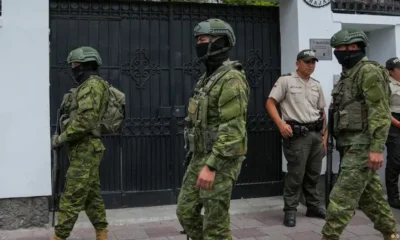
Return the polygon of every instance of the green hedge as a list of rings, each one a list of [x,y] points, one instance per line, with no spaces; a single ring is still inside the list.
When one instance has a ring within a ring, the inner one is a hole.
[[[266,1],[248,0],[223,0],[223,3],[229,4],[246,5],[264,6],[278,6],[279,4],[278,2]]]
[[[279,4],[278,2],[261,0],[220,0],[219,2],[226,4],[241,5],[245,5],[264,6],[278,6]],[[212,0],[171,0],[174,2],[196,2],[201,3],[201,2],[205,3],[210,2],[214,2],[216,3],[218,1]]]

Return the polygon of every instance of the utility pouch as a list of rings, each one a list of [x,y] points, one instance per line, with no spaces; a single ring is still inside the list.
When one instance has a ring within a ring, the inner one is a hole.
[[[199,102],[193,98],[190,98],[189,102],[188,111],[188,115],[189,119],[192,123],[196,123],[198,118]]]
[[[335,117],[338,117],[338,123],[337,128],[340,132],[342,130],[351,131],[362,131],[364,126],[363,121],[364,123],[363,118],[365,118],[364,114],[361,112],[363,112],[363,108],[361,103],[357,101],[355,101],[350,104],[346,106],[343,110],[338,111],[338,115]]]
[[[200,97],[199,98],[199,117],[201,128],[202,129],[207,129],[207,119],[208,101],[208,96],[202,96]]]
[[[185,127],[184,132],[184,149],[187,151],[189,151],[190,146],[188,134],[189,134],[187,127],[186,129]]]
[[[191,152],[195,152],[197,150],[195,144],[195,134],[193,133],[188,133],[187,136],[189,147],[189,151]]]

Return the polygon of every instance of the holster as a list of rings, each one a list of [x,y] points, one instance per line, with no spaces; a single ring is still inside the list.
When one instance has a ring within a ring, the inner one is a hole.
[[[321,131],[323,128],[324,119],[323,118],[319,118],[315,124],[315,131]]]
[[[293,137],[295,137],[304,136],[304,137],[308,135],[310,131],[306,126],[298,125],[290,125],[292,129],[293,133]]]
[[[293,136],[295,137],[300,136],[301,132],[300,127],[300,125],[291,125],[292,130],[293,132]]]
[[[294,121],[290,121],[286,122],[289,126],[290,125],[293,131],[293,135],[297,137],[298,136],[307,136],[309,133],[310,132],[314,131],[317,132],[321,131],[323,128],[323,119],[321,116],[316,122],[303,124],[304,123],[299,123]]]

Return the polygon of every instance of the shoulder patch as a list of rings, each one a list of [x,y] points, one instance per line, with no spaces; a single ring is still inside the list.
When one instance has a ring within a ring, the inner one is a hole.
[[[282,75],[280,76],[291,76],[291,73],[287,73]]]

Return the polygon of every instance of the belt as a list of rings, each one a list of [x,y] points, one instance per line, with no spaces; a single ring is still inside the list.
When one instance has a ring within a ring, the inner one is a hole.
[[[317,128],[317,122],[307,123],[299,123],[295,121],[287,121],[286,123],[292,127],[293,128],[295,126],[301,126],[305,127],[310,131],[320,131]]]

